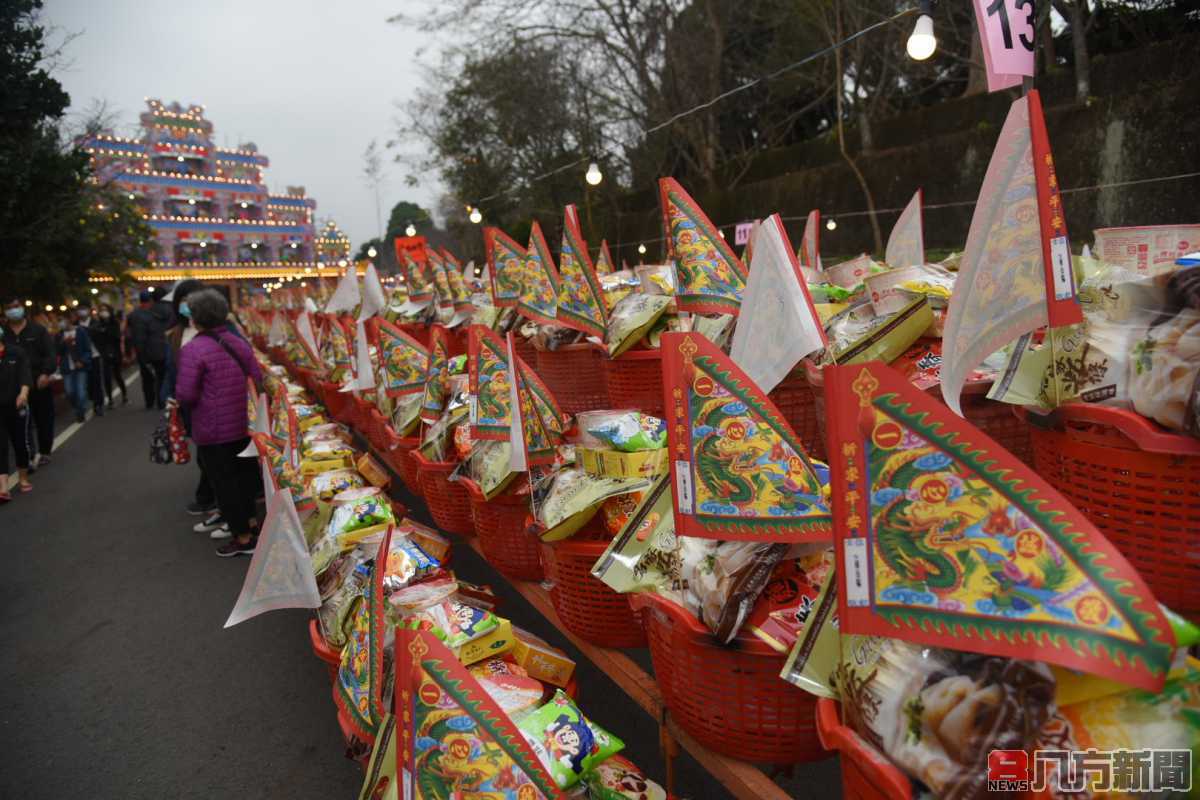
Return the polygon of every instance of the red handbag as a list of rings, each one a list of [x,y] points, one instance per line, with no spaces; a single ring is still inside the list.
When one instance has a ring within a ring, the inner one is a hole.
[[[168,438],[174,464],[182,465],[190,462],[191,455],[187,440],[187,434],[181,418],[179,409],[177,406],[170,409],[168,428]]]

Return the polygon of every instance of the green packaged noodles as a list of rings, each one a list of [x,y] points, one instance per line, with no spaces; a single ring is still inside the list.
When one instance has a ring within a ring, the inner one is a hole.
[[[389,502],[377,487],[365,487],[342,492],[333,498],[334,508],[330,518],[329,529],[335,536],[353,532],[387,523],[394,523],[395,519]]]
[[[621,412],[590,419],[588,433],[615,449],[624,452],[635,452],[661,449],[667,446],[667,430],[665,422],[659,418],[637,412]]]
[[[624,742],[584,717],[570,698],[562,690],[557,690],[552,700],[523,718],[517,726],[560,788],[567,789],[579,782],[583,774],[623,749]]]

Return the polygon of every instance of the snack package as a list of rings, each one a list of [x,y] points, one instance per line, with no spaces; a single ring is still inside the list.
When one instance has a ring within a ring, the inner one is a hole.
[[[610,356],[615,357],[623,353],[644,336],[663,314],[672,301],[670,297],[659,295],[651,295],[638,292],[629,294],[615,305],[609,316],[606,344]]]
[[[515,642],[511,655],[515,662],[530,677],[564,688],[568,685],[575,670],[576,663],[563,652],[536,636],[522,629],[513,627]]]
[[[545,528],[542,538],[547,541],[554,541],[571,535],[592,517],[606,498],[625,493],[643,490],[649,486],[648,481],[640,479],[596,478],[588,475],[583,469],[576,467],[566,467],[551,474],[548,487],[535,485],[534,507],[537,519]]]
[[[500,675],[508,675],[522,677],[529,677],[528,672],[516,663],[499,657],[493,657],[471,665],[467,670],[476,678]]]
[[[394,532],[390,544],[381,584],[386,596],[426,577],[438,569],[441,565],[421,549],[417,544]]]
[[[346,549],[362,540],[366,535],[396,521],[389,502],[375,486],[345,491],[333,497],[334,508],[330,518],[329,532],[339,543],[342,549]]]
[[[395,408],[391,417],[393,428],[399,436],[406,436],[418,425],[422,396],[419,392],[405,395],[395,398]]]
[[[391,619],[395,625],[427,609],[450,600],[457,591],[457,584],[451,577],[439,577],[404,587],[391,593],[388,598],[388,607],[392,610]]]
[[[518,474],[511,469],[511,459],[512,447],[509,442],[479,440],[475,442],[467,465],[468,475],[479,487],[486,499],[490,499],[503,491]]]
[[[776,565],[788,551],[789,545],[744,541],[723,542],[684,536],[681,551],[682,566],[681,574],[688,587],[684,603],[710,630],[720,642],[727,644],[735,638],[757,601],[759,594],[768,582]]]
[[[674,296],[677,292],[677,287],[675,270],[672,264],[662,264],[658,265],[640,265],[633,269],[639,280],[641,291],[647,294],[656,295]]]
[[[1200,437],[1200,311],[1185,307],[1173,316],[1151,327],[1134,342],[1131,374],[1129,378],[1129,392],[1134,411],[1170,429]]]
[[[919,646],[897,639],[857,636],[842,636],[843,657],[835,677],[841,697],[842,721],[914,779],[928,786],[935,796],[947,800],[971,800],[987,796],[989,754],[996,749],[1029,749],[1054,710],[1054,678],[1045,664]]]
[[[686,606],[683,595],[687,585],[682,575],[681,542],[675,534],[672,497],[669,478],[661,477],[641,498],[639,504],[592,569],[592,575],[617,592],[653,591]]]
[[[825,328],[832,355],[838,364],[843,364],[877,360],[890,363],[911,346],[932,325],[933,317],[927,297],[917,296],[895,313],[877,316],[869,302],[853,305],[830,319]]]
[[[364,588],[370,579],[370,565],[360,561],[354,568],[344,582],[319,609],[317,614],[318,622],[323,638],[333,648],[340,649],[345,645],[349,632],[349,622],[357,603],[362,601]]]
[[[639,289],[641,284],[635,272],[631,270],[621,270],[600,276],[601,287],[604,294],[604,298],[607,309],[611,310],[624,298]]]
[[[323,413],[323,408],[317,405],[303,404],[296,404],[292,406],[297,416],[301,432],[303,432],[316,425],[328,422]]]
[[[666,800],[667,794],[661,786],[646,777],[638,767],[623,757],[618,755],[610,758],[595,767],[584,775],[582,779],[587,786],[589,800]]]
[[[637,508],[643,496],[643,492],[633,492],[608,498],[601,504],[601,512],[604,522],[605,529],[611,537],[617,535],[625,526]]]
[[[535,679],[509,672],[490,671],[486,672],[473,672],[473,676],[486,693],[496,702],[505,713],[515,720],[520,719],[524,713],[538,706],[541,702],[544,692],[544,686]]]
[[[354,449],[343,439],[335,437],[326,437],[309,441],[304,448],[305,460],[320,461],[353,457]]]
[[[309,476],[306,485],[309,494],[321,500],[328,501],[334,496],[347,490],[366,486],[367,482],[356,470],[347,468],[328,471]]]
[[[665,422],[659,418],[637,412],[623,412],[608,416],[592,417],[589,421],[588,433],[613,448],[623,452],[633,452],[662,449],[667,444],[667,432]]]
[[[440,564],[445,563],[450,551],[451,542],[445,536],[433,529],[409,518],[405,518],[395,526],[395,535],[401,535],[416,543],[423,551]]]
[[[780,653],[786,653],[793,647],[805,622],[811,613],[823,583],[833,566],[833,551],[823,548],[798,558],[785,558],[776,567],[754,606],[745,625],[746,629]]]
[[[559,786],[565,789],[577,784],[583,774],[624,748],[622,741],[588,720],[581,714],[569,696],[559,689],[551,701],[526,716],[517,726]]]

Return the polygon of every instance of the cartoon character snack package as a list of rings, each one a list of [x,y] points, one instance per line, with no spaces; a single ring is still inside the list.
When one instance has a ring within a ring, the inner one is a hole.
[[[389,594],[429,575],[439,568],[440,564],[421,549],[416,543],[411,541],[393,529],[393,534],[382,579],[382,583],[385,594]]]
[[[346,468],[319,473],[307,477],[307,489],[310,494],[322,500],[330,500],[334,495],[347,490],[366,486],[366,481],[360,473],[353,469]]]
[[[608,759],[585,774],[582,779],[589,791],[589,800],[666,800],[667,794],[661,786],[646,777],[638,767],[624,757],[617,755]]]
[[[578,783],[583,774],[624,748],[623,742],[583,716],[568,695],[559,690],[551,701],[528,715],[517,725],[539,758],[561,788],[568,788]]]
[[[364,487],[341,492],[333,498],[334,508],[330,518],[329,532],[339,543],[342,549],[346,549],[382,527],[395,522],[391,506],[387,498],[375,487]]]
[[[1030,748],[1054,710],[1054,678],[1045,664],[919,646],[896,639],[854,635],[842,637],[842,659],[834,679],[842,700],[842,716],[845,723],[914,779],[928,786],[934,795],[945,800],[970,800],[987,796],[988,757],[993,750]]]
[[[665,422],[659,418],[637,412],[622,412],[597,418],[593,416],[589,421],[588,433],[615,449],[624,452],[634,452],[666,448],[667,432]]]

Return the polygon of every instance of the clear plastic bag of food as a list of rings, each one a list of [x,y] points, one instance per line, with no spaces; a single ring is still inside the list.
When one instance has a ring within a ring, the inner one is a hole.
[[[659,418],[637,412],[616,412],[607,415],[593,414],[589,416],[587,423],[587,432],[609,447],[624,452],[635,452],[660,449],[666,447],[667,437],[667,430],[665,422]]]

